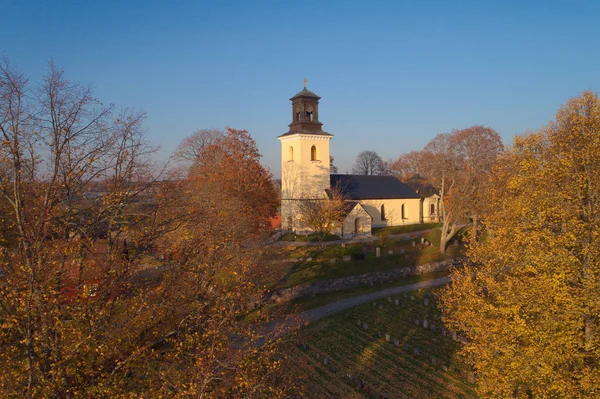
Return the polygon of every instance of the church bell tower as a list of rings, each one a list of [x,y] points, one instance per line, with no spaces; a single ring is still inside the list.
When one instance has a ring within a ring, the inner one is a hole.
[[[304,89],[290,99],[292,107],[292,121],[289,125],[289,131],[277,137],[281,141],[282,177],[281,210],[283,229],[302,230],[298,220],[297,202],[306,199],[326,199],[326,189],[330,188],[330,141],[334,136],[322,130],[322,124],[319,120],[319,103],[320,97],[306,88],[306,79],[304,79]]]

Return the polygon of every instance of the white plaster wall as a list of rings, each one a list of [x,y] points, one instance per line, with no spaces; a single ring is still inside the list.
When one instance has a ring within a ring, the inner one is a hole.
[[[420,223],[420,206],[421,202],[419,198],[413,199],[394,199],[372,200],[359,200],[360,203],[373,219],[372,224],[373,227],[393,226]],[[385,205],[385,214],[386,220],[381,220],[381,205]],[[401,208],[403,203],[405,206],[405,219],[402,218]]]
[[[333,233],[343,238],[350,238],[354,235],[355,231],[355,221],[358,217],[359,221],[359,229],[358,234],[366,236],[371,236],[371,217],[361,206],[357,205],[345,218],[343,224],[343,228],[338,229]]]
[[[423,199],[423,222],[428,223],[437,222],[439,219],[439,196],[433,196],[429,197]],[[434,209],[435,211],[433,215],[431,213],[431,205],[434,205]]]
[[[327,136],[303,134],[297,134],[292,136],[288,136],[280,138],[281,143],[282,165],[282,199],[301,198],[324,198],[326,189],[330,187],[330,167],[329,160],[331,136]],[[317,150],[317,160],[311,160],[311,149],[314,145]],[[290,148],[293,148],[293,160],[291,157],[291,153]]]
[[[281,210],[283,229],[299,229],[297,210],[294,200],[306,198],[315,199],[326,198],[326,191],[330,186],[330,165],[329,160],[331,136],[303,134],[296,134],[279,138],[281,143],[282,175]],[[311,149],[314,145],[317,150],[317,160],[311,160]],[[290,227],[290,219],[295,222]],[[293,152],[289,149],[293,148]]]

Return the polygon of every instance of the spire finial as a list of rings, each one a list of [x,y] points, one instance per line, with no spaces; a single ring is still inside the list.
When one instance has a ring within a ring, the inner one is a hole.
[[[304,78],[304,86],[305,90],[307,86],[307,80],[308,79]]]

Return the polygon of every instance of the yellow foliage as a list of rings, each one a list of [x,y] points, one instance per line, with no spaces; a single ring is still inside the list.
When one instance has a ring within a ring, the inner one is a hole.
[[[477,373],[478,390],[482,397],[515,398],[600,398],[600,101],[595,93],[587,92],[560,107],[555,121],[539,132],[515,139],[512,148],[500,157],[491,178],[491,189],[486,193],[489,203],[489,215],[484,222],[487,229],[486,239],[473,245],[468,254],[474,264],[453,272],[453,283],[443,291],[442,300],[446,323],[454,330],[462,332],[469,340],[461,354],[471,362]]]

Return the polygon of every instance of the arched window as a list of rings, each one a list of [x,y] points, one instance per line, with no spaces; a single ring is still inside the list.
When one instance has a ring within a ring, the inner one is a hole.
[[[300,121],[300,112],[296,112],[296,121]]]
[[[381,213],[381,220],[384,221],[386,220],[385,213],[385,205],[383,204],[382,203],[380,211]]]
[[[289,152],[289,156],[291,161],[295,160],[294,159],[294,154],[293,147],[290,147]]]
[[[406,219],[405,214],[405,204],[402,204],[401,209],[401,216],[402,220],[405,220]]]
[[[316,146],[313,145],[311,148],[311,161],[316,161],[317,159],[317,151]]]
[[[435,204],[431,204],[430,207],[430,215],[435,215]]]

